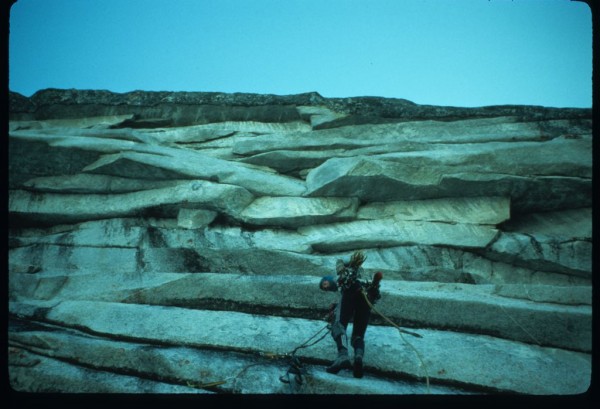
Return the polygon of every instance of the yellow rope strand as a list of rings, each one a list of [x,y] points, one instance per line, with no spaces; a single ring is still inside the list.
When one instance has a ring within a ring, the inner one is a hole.
[[[506,310],[502,305],[498,304],[500,308],[506,315],[509,318],[525,333],[539,346],[542,346],[542,343],[540,342],[523,326],[513,317]]]
[[[402,333],[403,331],[399,326],[392,321],[382,313],[375,308],[373,304],[369,301],[368,297],[364,290],[361,289],[361,292],[365,300],[371,309],[375,312],[391,325],[396,328],[399,332],[400,336],[404,343],[408,345],[415,353],[419,360],[424,370],[425,374],[426,383],[428,395],[430,392],[430,382],[427,367],[421,355],[417,349],[409,342],[405,338]]]

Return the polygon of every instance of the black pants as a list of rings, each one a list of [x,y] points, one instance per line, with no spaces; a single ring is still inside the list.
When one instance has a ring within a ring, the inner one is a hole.
[[[337,307],[340,308],[339,315],[339,321],[346,330],[347,326],[351,319],[353,320],[353,328],[351,338],[353,348],[354,347],[364,348],[364,336],[368,325],[371,312],[369,306],[366,302],[360,290],[360,285],[357,282],[346,291],[343,290],[340,305]]]

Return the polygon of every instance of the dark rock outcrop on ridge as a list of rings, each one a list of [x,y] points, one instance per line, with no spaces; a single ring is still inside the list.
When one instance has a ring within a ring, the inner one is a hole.
[[[406,100],[373,97],[325,98],[316,93],[282,96],[274,95],[138,91],[122,94],[107,91],[47,89],[28,98],[12,92],[9,96],[9,378],[14,390],[36,392],[436,394],[503,393],[566,395],[585,393],[591,382],[592,124],[591,109],[503,106],[468,108],[419,105]],[[355,379],[349,371],[332,376],[323,370],[336,355],[331,337],[297,352],[307,370],[302,384],[280,382],[289,366],[286,354],[327,327],[324,317],[337,295],[318,291],[319,278],[334,273],[336,259],[349,257],[355,249],[365,251],[365,274],[384,273],[378,311],[421,338],[404,335],[375,313],[366,335],[365,378]]]
[[[404,99],[374,97],[324,98],[316,92],[285,96],[266,94],[203,92],[159,92],[137,91],[121,93],[99,90],[76,90],[46,89],[35,93],[30,99],[11,91],[9,98],[11,120],[78,118],[92,116],[117,115],[121,113],[133,113],[140,119],[161,119],[163,124],[169,122],[174,125],[185,125],[232,120],[252,120],[266,122],[283,122],[296,120],[308,115],[295,107],[320,107],[337,114],[341,117],[321,127],[416,120],[444,120],[451,121],[461,119],[490,118],[502,116],[516,116],[522,121],[535,121],[557,119],[589,119],[591,114],[590,109],[508,105],[471,108],[419,105]],[[179,118],[174,113],[182,114]]]

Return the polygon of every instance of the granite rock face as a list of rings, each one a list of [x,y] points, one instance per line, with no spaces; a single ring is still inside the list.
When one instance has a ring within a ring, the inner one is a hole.
[[[427,150],[330,159],[309,172],[306,179],[309,196],[339,196],[356,195],[364,202],[375,201],[414,200],[456,196],[463,197],[494,196],[510,197],[513,210],[517,212],[532,212],[591,206],[591,188],[592,164],[590,153],[592,149],[591,137],[580,140],[560,139],[544,142],[495,142],[471,144],[452,144]]]
[[[592,117],[590,109],[502,106],[473,108],[422,106],[405,100],[368,97],[329,99],[314,93],[285,96],[250,94],[86,91],[49,89],[28,98],[9,93],[9,377],[13,389],[30,392],[237,393],[460,394],[487,392],[572,395],[586,391],[591,381],[592,182]],[[421,339],[399,332],[375,312],[366,335],[365,378],[355,379],[349,371],[334,376],[323,371],[336,354],[324,317],[339,295],[318,291],[319,278],[335,274],[336,259],[349,257],[355,249],[366,252],[365,274],[384,273],[377,310]],[[306,370],[302,384],[287,376],[289,353],[318,332],[326,337],[320,343],[296,351]]]

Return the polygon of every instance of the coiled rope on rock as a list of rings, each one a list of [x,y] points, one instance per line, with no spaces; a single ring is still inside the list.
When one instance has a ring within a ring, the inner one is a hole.
[[[298,385],[302,386],[304,382],[304,376],[307,375],[307,370],[302,365],[298,357],[295,356],[296,352],[301,349],[315,345],[324,339],[329,333],[331,329],[331,325],[328,323],[316,333],[308,339],[284,356],[289,357],[289,367],[285,374],[279,378],[280,381],[289,385],[291,394],[294,392],[293,387],[294,385]],[[311,343],[311,341],[324,330],[328,330],[320,337]],[[290,377],[290,373],[294,375],[293,382]]]
[[[308,339],[293,349],[289,352],[281,354],[268,352],[263,352],[258,354],[271,360],[278,359],[282,359],[287,358],[289,366],[285,374],[278,379],[283,383],[289,384],[291,393],[294,393],[294,386],[297,385],[301,386],[304,382],[304,378],[307,374],[307,370],[302,365],[296,354],[298,350],[315,345],[324,339],[330,332],[331,325],[328,323],[320,329]],[[238,378],[250,368],[255,366],[266,365],[270,363],[267,362],[263,363],[254,363],[246,366],[239,371],[233,378],[233,386],[234,390]],[[316,337],[324,331],[325,331],[319,338],[313,341]],[[294,374],[293,378],[290,377]]]

